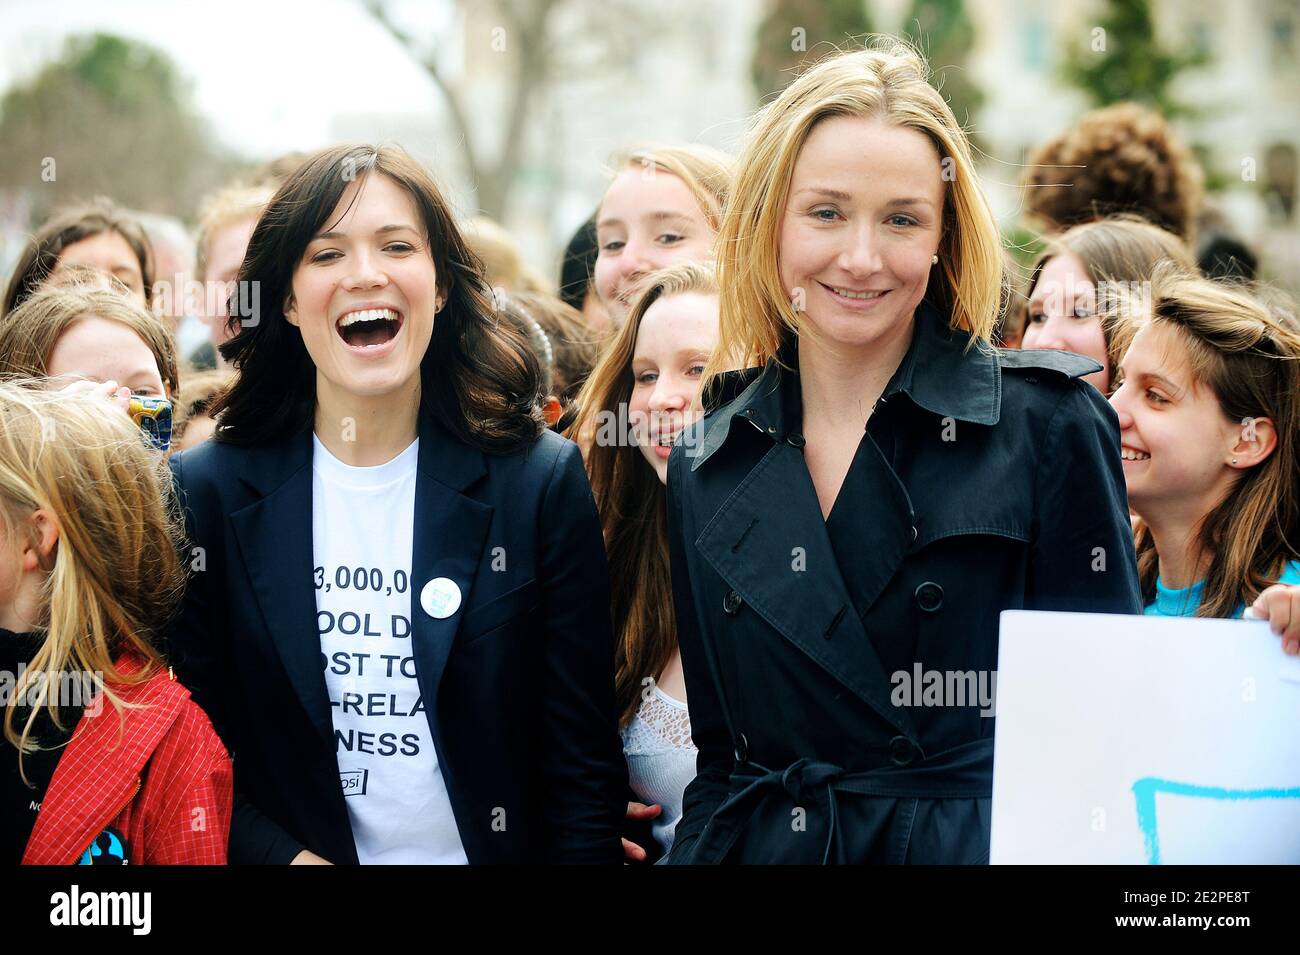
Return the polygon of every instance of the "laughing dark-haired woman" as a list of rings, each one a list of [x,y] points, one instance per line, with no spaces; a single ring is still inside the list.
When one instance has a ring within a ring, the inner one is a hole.
[[[174,459],[174,475],[186,502],[194,568],[172,649],[179,670],[237,758],[231,861],[356,863],[619,862],[626,777],[617,730],[607,576],[600,526],[577,446],[545,430],[538,401],[539,368],[526,342],[491,314],[490,295],[439,191],[425,170],[399,149],[341,145],[310,156],[281,186],[255,228],[238,281],[256,283],[258,310],[221,349],[240,375],[211,409],[221,422],[213,440]]]

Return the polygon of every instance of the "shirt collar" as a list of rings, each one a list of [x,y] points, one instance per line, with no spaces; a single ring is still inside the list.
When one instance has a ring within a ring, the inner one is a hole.
[[[1184,588],[1169,588],[1157,577],[1156,586],[1155,608],[1161,616],[1194,616],[1201,602],[1204,585],[1204,580],[1198,581]]]
[[[968,334],[952,330],[942,314],[930,302],[922,302],[915,315],[915,328],[909,348],[882,396],[887,399],[902,392],[920,407],[935,414],[977,424],[995,425],[1000,417],[1001,373],[994,348],[980,341],[971,342]],[[718,416],[705,431],[699,451],[690,467],[695,470],[727,440],[733,420],[742,418],[778,441],[799,428],[800,408],[797,383],[798,343],[796,336],[788,335],[776,354],[763,368],[730,373],[730,391],[749,383],[739,395],[710,414]],[[724,383],[724,400],[728,389]]]
[[[988,426],[996,424],[1000,418],[1001,376],[995,350],[990,345],[977,340],[972,342],[968,333],[953,330],[940,312],[928,302],[923,302],[916,312],[916,329],[908,352],[884,394],[888,397],[900,392],[908,395],[915,404],[937,415]]]

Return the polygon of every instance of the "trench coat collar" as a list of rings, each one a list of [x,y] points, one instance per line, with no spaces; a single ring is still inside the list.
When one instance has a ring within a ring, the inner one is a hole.
[[[917,405],[939,416],[982,425],[995,425],[1000,418],[1001,376],[996,350],[981,341],[968,345],[968,334],[952,330],[940,310],[924,300],[915,312],[915,331],[910,346],[882,397],[888,398],[903,392]],[[691,463],[691,471],[697,470],[728,439],[733,421],[743,418],[778,441],[801,428],[798,397],[790,401],[781,381],[798,377],[798,339],[791,334],[765,366],[726,374],[719,393],[724,402],[706,415],[710,419],[700,438],[700,446]]]

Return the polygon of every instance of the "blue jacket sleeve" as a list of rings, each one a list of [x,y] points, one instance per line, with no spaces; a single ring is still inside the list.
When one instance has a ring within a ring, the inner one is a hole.
[[[559,453],[542,505],[539,567],[543,569],[541,618],[544,637],[540,731],[547,840],[544,861],[555,863],[622,863],[621,829],[626,811],[627,774],[620,740],[614,689],[614,641],[610,616],[608,569],[599,519],[578,446],[568,441]]]
[[[220,541],[221,514],[218,501],[205,494],[199,481],[186,488],[184,453],[170,458],[174,489],[184,511],[187,543],[182,557],[190,571],[180,612],[170,625],[167,640],[167,656],[194,700],[207,714],[220,738],[230,751],[234,770],[234,787],[229,849],[230,864],[288,864],[305,846],[249,802],[240,788],[240,774],[231,715],[240,702],[231,698],[235,685],[224,607],[224,579]]]

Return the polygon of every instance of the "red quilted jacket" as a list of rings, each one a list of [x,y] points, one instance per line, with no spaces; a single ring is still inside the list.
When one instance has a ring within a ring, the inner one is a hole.
[[[232,767],[225,749],[202,710],[190,700],[189,692],[162,670],[143,683],[114,689],[124,701],[144,706],[125,710],[124,725],[115,707],[106,701],[96,714],[82,717],[57,764],[24,852],[23,863],[40,865],[85,864],[225,864],[232,803]],[[143,662],[133,656],[116,661],[123,673],[139,672]]]

